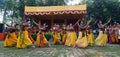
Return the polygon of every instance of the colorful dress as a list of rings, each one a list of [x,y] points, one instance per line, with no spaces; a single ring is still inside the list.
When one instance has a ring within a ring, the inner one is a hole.
[[[41,35],[39,31],[38,33],[36,42],[36,46],[39,47],[43,47],[48,46],[48,42],[44,35],[44,32],[41,33]]]
[[[79,35],[77,40],[75,46],[82,48],[86,48],[88,45],[88,43],[86,35],[83,37],[82,36],[82,32],[79,32]]]
[[[95,40],[95,44],[99,46],[106,46],[107,42],[107,38],[108,40],[107,35],[105,32],[103,35],[103,31],[99,31],[99,35],[98,36]]]
[[[54,44],[60,44],[60,38],[61,40],[60,33],[58,32],[53,32],[53,36]]]
[[[116,35],[116,30],[115,29],[111,32],[110,37],[110,43],[118,43],[118,39]]]
[[[118,29],[118,39],[120,39],[120,29]]]
[[[88,37],[88,44],[89,46],[93,46],[94,42],[94,36],[92,32],[89,34],[88,35],[87,39]]]
[[[71,31],[67,33],[67,38],[65,44],[65,45],[73,47],[75,44],[77,37],[76,33],[73,31]]]
[[[15,47],[20,48],[24,48],[31,47],[33,45],[31,40],[30,39],[28,35],[28,31],[23,31],[23,33],[18,32],[20,33],[18,33],[17,46]]]
[[[67,32],[63,32],[62,38],[62,42],[64,45],[67,37]]]
[[[108,37],[106,33],[104,33],[103,36],[103,38],[101,42],[101,46],[106,46],[108,39]]]
[[[16,45],[17,41],[17,37],[15,33],[16,32],[11,32],[13,33],[8,33],[5,39],[4,43],[4,47],[8,47]]]

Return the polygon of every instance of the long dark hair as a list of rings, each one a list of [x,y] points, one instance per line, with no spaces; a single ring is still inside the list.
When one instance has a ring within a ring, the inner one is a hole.
[[[85,37],[86,36],[86,32],[82,32],[82,37]]]
[[[102,29],[103,33],[104,35],[105,33],[105,29]]]
[[[10,33],[12,33],[16,31],[16,29],[14,28],[10,28]]]
[[[23,25],[22,27],[22,31],[25,31],[25,27],[28,27],[28,25]]]

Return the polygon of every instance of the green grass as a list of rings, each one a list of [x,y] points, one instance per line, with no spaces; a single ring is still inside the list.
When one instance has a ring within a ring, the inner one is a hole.
[[[39,48],[30,48],[22,49],[18,49],[15,47],[4,48],[3,44],[4,42],[5,41],[0,41],[0,56],[7,57],[28,57],[26,56],[33,57],[58,57],[62,52],[64,55],[64,57],[66,57],[68,56],[63,53],[67,53],[63,50],[65,49],[69,50],[70,52],[71,50],[73,48],[62,45],[53,45],[52,43],[51,47]],[[94,53],[86,52],[88,53],[84,55],[86,56],[91,57],[96,57],[97,56],[97,52],[98,54],[99,52],[105,54],[106,56],[117,57],[115,56],[120,56],[120,45],[112,44],[113,45],[109,44],[108,46],[104,47],[100,47],[96,46],[92,47],[88,47],[87,49],[80,49],[82,50],[86,50],[97,51]],[[79,49],[81,48],[76,48]],[[109,53],[112,52],[114,53]],[[50,53],[47,53],[48,52]]]
[[[120,53],[120,48],[119,50],[120,46],[108,46],[108,47],[96,48],[95,49],[101,52],[116,52],[119,56],[120,54],[117,53]]]
[[[0,41],[0,57],[1,55],[1,54],[6,56],[4,57],[10,57],[8,56],[15,57],[20,57],[18,56],[23,57],[27,56],[32,57],[45,57],[48,55],[46,54],[44,55],[43,53],[42,55],[37,53],[40,53],[37,51],[41,51],[46,52],[47,49],[49,53],[50,52],[52,51],[51,50],[55,49],[57,50],[53,51],[53,55],[50,56],[53,57],[58,57],[59,54],[61,49],[66,47],[62,46],[64,45],[52,45],[52,47],[38,48],[34,48],[36,49],[32,48],[20,49],[18,49],[15,47],[4,48],[3,44],[4,42],[5,41]],[[37,52],[36,54],[34,53]],[[50,57],[49,55],[48,57]],[[30,52],[32,53],[29,53]],[[49,51],[49,50],[50,50],[50,51]]]
[[[22,56],[26,55],[27,52],[31,51],[31,49],[18,49],[14,47],[4,48],[3,43],[3,41],[0,41],[0,52],[1,50],[0,54],[1,53],[7,56],[20,56],[18,55]]]
[[[120,48],[119,50],[120,46],[120,45],[114,44],[110,44],[104,47],[100,47],[96,46],[94,47],[90,47],[88,48],[98,51],[96,52],[100,52],[106,55],[107,56],[111,56],[115,57],[116,56],[120,56]],[[108,46],[111,45],[113,46]]]

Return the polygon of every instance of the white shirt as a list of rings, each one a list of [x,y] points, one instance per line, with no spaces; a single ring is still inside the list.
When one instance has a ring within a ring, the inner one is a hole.
[[[120,29],[118,29],[118,39],[120,39]]]

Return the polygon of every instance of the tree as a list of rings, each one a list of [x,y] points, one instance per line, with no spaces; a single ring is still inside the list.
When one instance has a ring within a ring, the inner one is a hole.
[[[10,6],[11,8],[11,4],[9,0],[0,0],[1,4],[0,2],[0,8],[3,12],[4,10],[3,21],[7,20],[6,19],[6,15],[8,10],[11,10]],[[8,4],[9,4],[9,5],[8,6]]]
[[[119,21],[120,23],[119,19],[120,21],[120,12],[119,14],[120,6],[120,1],[118,0],[86,0],[87,6],[87,16],[90,17],[91,17],[96,20],[97,19],[99,19],[105,22],[107,21],[106,18],[107,20],[110,16],[112,19],[112,21]],[[14,13],[10,16],[13,18],[17,18],[19,17],[23,18],[24,14],[24,7],[27,6],[59,6],[66,5],[66,3],[70,0],[0,0],[0,11],[4,11],[4,22],[6,18],[6,17],[10,10],[11,11]],[[85,0],[81,1],[84,2],[84,1]]]
[[[87,0],[87,12],[89,13],[87,13],[89,17],[92,17],[94,19],[98,19],[103,21],[106,22],[108,21],[107,18],[108,20],[111,16],[112,20],[112,21],[116,21],[118,18],[120,21],[119,17],[120,17],[119,9],[120,11],[120,2],[117,0]]]

